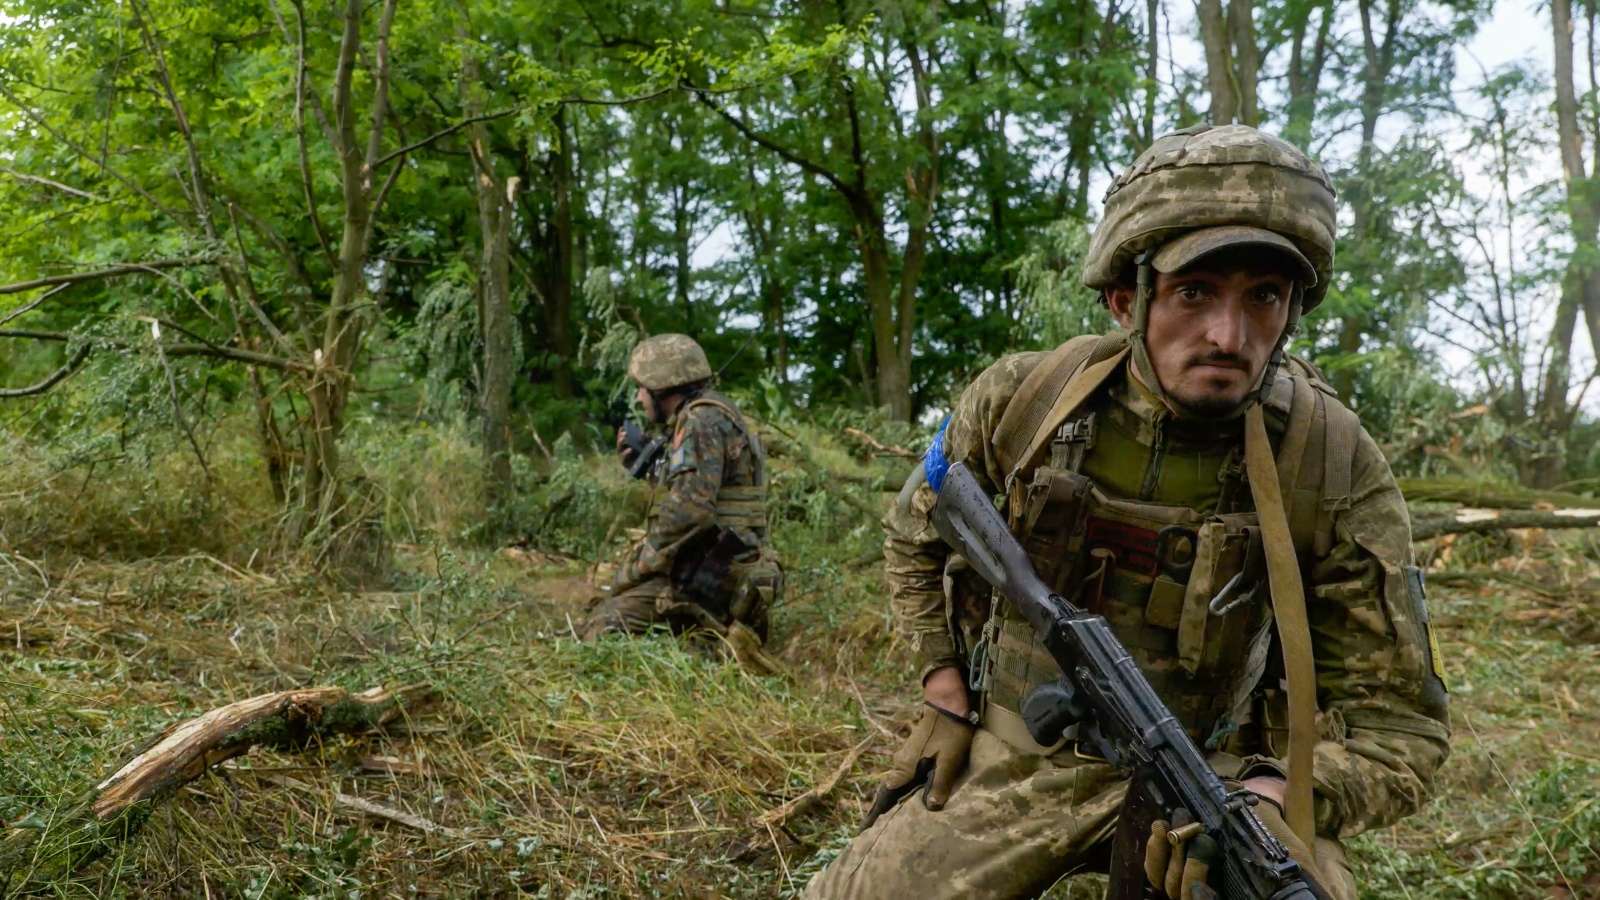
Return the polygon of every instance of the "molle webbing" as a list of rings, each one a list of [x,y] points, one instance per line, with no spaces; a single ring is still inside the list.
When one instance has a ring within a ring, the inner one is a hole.
[[[765,455],[758,437],[753,433],[743,415],[728,402],[715,395],[702,395],[686,403],[680,412],[680,416],[697,407],[706,406],[714,407],[726,413],[744,436],[752,454],[752,485],[722,485],[718,489],[715,507],[717,524],[726,527],[742,527],[755,531],[764,532],[767,526],[766,514],[767,488],[764,469]]]
[[[717,524],[727,527],[743,527],[755,530],[766,529],[766,506],[767,490],[764,484],[751,486],[724,486],[718,489],[715,507]]]
[[[1176,649],[1136,645],[1156,642],[1156,629],[1142,629],[1152,641],[1124,641],[1149,682],[1196,742],[1205,742],[1218,724],[1239,702],[1241,692],[1235,678],[1192,678],[1180,669],[1168,670],[1152,663],[1176,656]],[[1020,713],[1025,698],[1037,686],[1057,680],[1062,673],[1037,634],[1004,599],[997,600],[998,612],[1001,617],[989,658],[984,703]],[[1132,607],[1120,610],[1123,618],[1137,612]]]

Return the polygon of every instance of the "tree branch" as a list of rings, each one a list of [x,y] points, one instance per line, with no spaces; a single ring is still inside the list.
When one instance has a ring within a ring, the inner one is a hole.
[[[163,344],[160,349],[171,357],[196,356],[216,358],[260,366],[286,372],[307,373],[311,371],[311,367],[301,362],[276,357],[254,351],[207,343],[192,344]],[[66,343],[79,337],[73,333],[30,329],[10,329],[0,328],[0,338],[21,338]],[[139,349],[142,345],[116,338],[95,337],[94,341],[99,344],[119,349]]]
[[[51,297],[67,289],[71,285],[63,284],[54,287],[23,307],[11,311],[0,318],[0,327],[36,308]]]
[[[160,269],[211,264],[217,262],[215,257],[159,260],[142,263],[116,265],[94,271],[50,276],[29,281],[0,286],[0,295],[22,292],[42,287],[71,284],[135,273],[147,273],[155,269]]]
[[[798,154],[755,130],[711,99],[707,93],[693,86],[685,86],[705,105],[740,132],[745,138],[770,151],[803,170],[826,181],[847,198],[854,200],[858,192],[856,188],[846,183],[834,172]]]
[[[181,226],[186,227],[183,218],[174,210],[161,202],[143,188],[99,159],[80,144],[63,134],[17,96],[4,81],[0,79],[0,93],[20,110],[25,116],[71,149],[80,156],[94,164],[101,170],[130,189]]]
[[[33,385],[22,388],[0,389],[0,399],[12,399],[38,395],[48,391],[75,372],[89,356],[93,348],[86,344],[78,347],[69,360],[48,377]]]
[[[4,172],[21,181],[39,184],[71,195],[90,200],[103,201],[101,197],[43,177],[27,174],[5,166],[0,166],[0,172]]]
[[[424,138],[383,155],[372,165],[375,169],[398,157],[402,157],[435,141],[476,123],[503,118],[518,112],[518,108],[512,108],[470,117],[438,131]]]

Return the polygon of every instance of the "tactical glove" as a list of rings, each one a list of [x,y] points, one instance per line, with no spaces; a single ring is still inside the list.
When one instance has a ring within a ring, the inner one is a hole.
[[[895,755],[862,826],[863,830],[871,826],[879,816],[896,806],[900,800],[926,782],[927,788],[922,799],[926,808],[935,811],[943,808],[957,778],[966,765],[976,725],[975,716],[963,717],[926,702],[924,712],[906,741]]]
[[[1215,900],[1217,893],[1206,884],[1211,868],[1220,861],[1219,849],[1212,838],[1202,833],[1175,845],[1169,839],[1169,832],[1181,829],[1193,821],[1192,814],[1181,808],[1173,811],[1172,821],[1158,820],[1151,824],[1151,835],[1146,845],[1145,872],[1148,880],[1163,896],[1177,900]],[[1254,809],[1265,829],[1282,843],[1291,857],[1298,863],[1308,879],[1315,881],[1318,876],[1313,855],[1288,826],[1278,805],[1263,797]],[[1242,786],[1233,780],[1226,783],[1231,792]]]
[[[1194,819],[1188,810],[1180,808],[1173,811],[1171,821],[1157,820],[1151,823],[1151,834],[1145,850],[1145,872],[1148,880],[1162,896],[1176,900],[1215,900],[1218,894],[1206,884],[1212,866],[1219,862],[1220,854],[1215,841],[1203,833],[1174,845],[1169,839],[1169,833],[1192,823]]]

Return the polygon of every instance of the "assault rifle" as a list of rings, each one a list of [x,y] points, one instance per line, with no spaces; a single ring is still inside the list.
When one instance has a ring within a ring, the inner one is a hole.
[[[1266,830],[1252,808],[1259,798],[1251,791],[1229,791],[1102,618],[1089,613],[1051,591],[1036,574],[1024,550],[1010,532],[991,499],[963,462],[945,472],[934,511],[935,530],[987,581],[1000,591],[1036,630],[1063,674],[1057,682],[1040,686],[1025,699],[1022,712],[1033,740],[1049,747],[1061,739],[1069,725],[1078,725],[1077,737],[1131,777],[1123,814],[1125,826],[1139,807],[1172,822],[1175,809],[1188,810],[1201,831],[1217,843],[1222,864],[1212,866],[1211,890],[1227,900],[1326,900],[1326,895],[1288,854],[1284,846]],[[1140,836],[1137,829],[1121,829],[1113,851],[1113,897],[1143,895],[1142,849],[1147,827]]]

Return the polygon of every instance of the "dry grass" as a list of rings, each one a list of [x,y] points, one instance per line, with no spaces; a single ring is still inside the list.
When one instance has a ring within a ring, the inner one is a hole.
[[[853,831],[893,742],[882,733],[903,727],[908,659],[892,635],[876,569],[859,563],[879,540],[874,525],[791,469],[778,473],[779,541],[789,557],[790,595],[773,626],[786,677],[758,678],[670,638],[575,643],[570,626],[586,606],[585,563],[551,553],[448,550],[470,519],[465,483],[448,473],[422,478],[427,467],[461,459],[460,448],[392,445],[366,458],[427,460],[369,472],[389,494],[391,532],[402,538],[389,591],[347,591],[285,565],[247,567],[250,502],[217,506],[210,519],[146,520],[134,530],[164,535],[159,549],[99,554],[81,535],[116,531],[77,516],[103,516],[144,480],[102,482],[48,528],[13,531],[17,503],[38,504],[66,488],[10,495],[0,573],[0,820],[43,823],[171,720],[264,691],[331,682],[355,689],[428,680],[443,693],[443,704],[385,736],[342,739],[301,753],[259,752],[209,773],[158,813],[119,856],[96,863],[56,891],[60,896],[329,897],[493,896],[594,897],[767,897],[792,893]],[[1576,537],[1519,547],[1482,540],[1460,541],[1431,594],[1455,699],[1457,741],[1435,805],[1400,827],[1353,842],[1367,897],[1600,897],[1600,750],[1600,622],[1591,603],[1600,568],[1593,540]],[[827,778],[865,741],[865,750],[832,793],[796,816],[763,826],[760,818]],[[563,489],[582,520],[586,502],[624,489],[601,469],[580,467]],[[813,442],[829,465],[860,467],[843,445]],[[412,824],[354,808],[343,796],[410,815]],[[1051,895],[1090,897],[1094,888],[1081,885]]]

